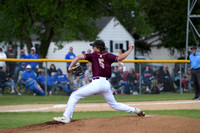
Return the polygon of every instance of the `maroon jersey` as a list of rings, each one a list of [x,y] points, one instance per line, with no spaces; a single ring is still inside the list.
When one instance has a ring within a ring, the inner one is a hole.
[[[110,78],[111,76],[111,65],[113,62],[117,62],[117,58],[118,56],[105,52],[96,52],[98,53],[86,54],[85,55],[85,59],[91,62],[92,63],[92,67],[93,77],[96,77],[97,76]]]

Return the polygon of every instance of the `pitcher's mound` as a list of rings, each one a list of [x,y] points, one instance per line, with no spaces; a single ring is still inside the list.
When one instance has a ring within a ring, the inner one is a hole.
[[[28,133],[26,132],[33,133],[67,133],[120,133],[162,133],[179,133],[188,132],[195,133],[200,131],[200,119],[195,119],[183,117],[164,116],[160,116],[148,115],[144,117],[132,116],[115,117],[95,118],[87,119],[75,120],[68,124],[64,124],[53,121],[47,122],[41,124],[37,124],[26,126],[16,128],[6,129],[0,129],[0,132],[2,133],[6,132],[11,133]]]

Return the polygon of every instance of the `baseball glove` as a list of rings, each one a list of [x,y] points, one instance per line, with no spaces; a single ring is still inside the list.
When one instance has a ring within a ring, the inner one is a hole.
[[[71,73],[77,76],[80,76],[84,75],[84,71],[80,65],[75,65],[77,66],[72,67],[70,71]]]

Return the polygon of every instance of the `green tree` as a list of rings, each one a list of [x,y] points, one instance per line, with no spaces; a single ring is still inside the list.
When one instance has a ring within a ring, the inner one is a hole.
[[[41,42],[39,49],[39,55],[44,58],[46,57],[47,51],[51,41],[69,40],[79,39],[79,40],[83,39],[88,40],[95,39],[97,30],[94,26],[94,23],[91,18],[97,17],[95,7],[90,5],[95,3],[91,1],[73,0],[5,0],[1,1],[0,8],[1,8],[0,13],[0,41],[4,41],[9,42],[14,40],[12,39],[18,40],[22,43],[26,44],[29,51],[32,46],[32,40],[31,36],[35,36],[37,40]]]
[[[148,18],[143,8],[141,8],[141,4],[140,1],[136,0],[110,0],[112,1],[99,0],[99,2],[106,10],[105,15],[113,16],[117,17],[117,18],[127,30],[135,39],[135,43],[136,51],[140,51],[141,53],[145,53],[150,52],[150,46],[146,43],[141,40],[140,39],[140,38],[145,36],[145,35],[149,34],[153,31],[151,27],[148,23],[147,18]]]
[[[162,42],[161,46],[163,46],[170,49],[172,53],[173,53],[175,49],[179,50],[179,51],[184,53],[185,49],[186,32],[187,10],[187,0],[168,0],[164,1],[158,0],[142,0],[141,4],[143,8],[146,12],[148,16],[149,20],[149,22],[153,27],[155,31],[159,31],[161,38]],[[194,8],[194,12],[192,13],[200,13],[199,7],[200,5],[200,1],[198,1],[196,6]],[[190,45],[194,45],[193,35],[191,33],[190,36]],[[199,22],[198,20],[194,20],[195,25],[199,25],[196,27],[200,27]]]
[[[149,33],[150,29],[148,24],[146,24],[146,17],[145,12],[141,10],[140,5],[136,0],[129,0],[125,1],[119,0],[0,0],[0,42],[20,42],[22,46],[26,45],[29,51],[29,53],[32,46],[33,37],[41,43],[40,47],[38,52],[41,58],[45,58],[51,41],[58,42],[57,45],[62,47],[59,42],[76,40],[95,40],[98,30],[95,25],[95,19],[104,16],[116,16],[125,27],[132,35],[137,34],[142,36]]]

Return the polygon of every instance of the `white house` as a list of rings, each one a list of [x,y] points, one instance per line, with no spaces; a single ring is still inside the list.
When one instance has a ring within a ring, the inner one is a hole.
[[[128,47],[129,43],[134,43],[134,39],[130,34],[118,20],[114,17],[103,17],[96,20],[96,25],[99,30],[99,32],[96,39],[100,39],[104,41],[106,45],[108,53],[114,53],[112,54],[118,55],[119,50],[122,49],[128,50]],[[58,48],[55,44],[55,42],[51,42],[48,51],[46,58],[49,59],[65,59],[66,54],[69,52],[69,47],[73,47],[73,51],[75,55],[78,55],[82,53],[82,51],[87,51],[88,49],[92,50],[92,48],[89,44],[92,42],[73,40],[75,41],[68,42],[64,42],[62,43],[63,47],[62,49],[58,49]],[[51,64],[55,64],[57,68],[61,68],[63,71],[63,73],[66,73],[66,63],[52,62],[48,62],[47,66],[49,67]],[[33,35],[32,39],[32,41],[34,47],[36,47],[41,44],[40,43],[40,42],[35,40]],[[125,59],[134,59],[135,51],[133,49],[132,53]],[[125,63],[126,68],[134,67],[134,63]],[[6,48],[3,42],[2,44],[1,42],[0,47],[2,47],[5,52]],[[17,48],[18,54],[18,58],[19,56],[20,50],[19,43],[18,45],[18,50]],[[27,52],[27,48],[25,47],[24,46],[25,53],[28,54]],[[114,66],[117,63],[113,63]]]
[[[108,53],[114,53],[112,54],[118,55],[119,50],[122,48],[126,50],[128,49],[129,42],[130,43],[134,43],[134,39],[130,34],[118,20],[114,17],[103,17],[101,18],[96,20],[96,25],[100,30],[97,36],[97,39],[100,39],[104,41],[106,45]],[[93,50],[91,49],[93,48],[89,45],[91,42],[84,41],[80,41],[76,40],[76,41],[67,42],[63,42],[63,48],[58,50],[58,49],[54,42],[51,43],[49,49],[48,48],[47,58],[50,59],[64,59],[69,50],[69,47],[73,47],[73,51],[75,55],[78,55],[82,53],[82,51],[86,51],[89,49]],[[58,69],[59,66],[63,71],[65,74],[66,72],[66,63],[60,63],[54,62],[54,63]],[[134,49],[133,52],[125,59],[134,59]],[[125,63],[126,67],[129,68],[134,66],[134,63]],[[49,67],[51,63],[48,63],[48,65]]]

